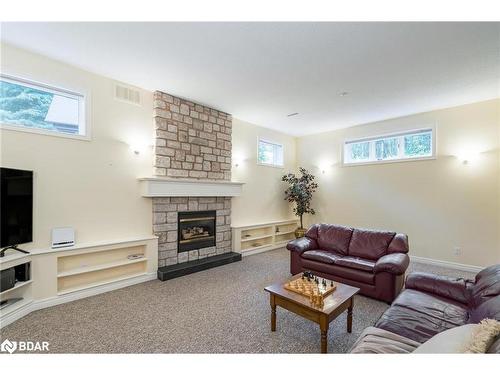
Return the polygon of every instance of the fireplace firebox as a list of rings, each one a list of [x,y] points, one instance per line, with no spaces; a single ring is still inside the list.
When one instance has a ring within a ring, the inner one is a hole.
[[[196,211],[194,212],[178,212],[178,252],[183,252],[208,247],[216,246],[216,211]]]

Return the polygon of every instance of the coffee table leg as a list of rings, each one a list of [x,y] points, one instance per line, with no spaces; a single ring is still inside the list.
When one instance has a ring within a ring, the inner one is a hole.
[[[348,307],[347,316],[347,332],[350,333],[352,332],[352,323],[353,305],[353,298],[351,298],[350,301],[350,306]]]
[[[321,353],[323,354],[327,353],[327,331],[321,331]]]
[[[326,317],[322,317],[320,320],[321,341],[321,352],[322,354],[327,353],[327,340],[329,325],[328,319]]]
[[[273,295],[272,294],[270,298],[271,310],[271,331],[276,331],[276,311],[275,296]]]

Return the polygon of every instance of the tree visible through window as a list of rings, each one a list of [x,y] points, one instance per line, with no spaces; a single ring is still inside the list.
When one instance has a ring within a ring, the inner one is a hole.
[[[58,90],[44,87],[23,81],[10,78],[6,78],[2,76],[0,82],[0,122],[5,125],[9,125],[26,129],[34,129],[59,133],[77,135],[85,135],[83,104],[84,96],[77,94],[73,94]]]
[[[354,164],[380,162],[387,161],[408,160],[414,158],[429,158],[434,156],[433,139],[433,129],[425,129],[423,130],[418,130],[368,139],[348,141],[344,142],[344,164]]]
[[[273,166],[279,167],[283,167],[283,146],[280,144],[269,142],[270,141],[259,140],[258,145],[258,164]]]

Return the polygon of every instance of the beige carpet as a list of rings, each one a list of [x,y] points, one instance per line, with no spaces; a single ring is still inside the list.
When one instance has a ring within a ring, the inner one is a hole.
[[[79,353],[310,353],[319,353],[320,335],[318,325],[278,308],[278,327],[276,332],[270,332],[270,319],[269,296],[262,290],[265,286],[289,276],[289,260],[288,250],[280,249],[274,251],[246,257],[242,261],[164,282],[156,280],[34,312],[4,328],[0,332],[0,339],[42,341],[50,341],[50,352]],[[357,295],[355,302],[352,334],[346,333],[346,313],[342,314],[330,325],[328,347],[329,353],[342,353],[347,351],[364,328],[374,324],[387,308],[387,304]],[[433,267],[425,267],[431,272],[450,274],[456,273]],[[424,269],[422,265],[412,265],[413,269]]]

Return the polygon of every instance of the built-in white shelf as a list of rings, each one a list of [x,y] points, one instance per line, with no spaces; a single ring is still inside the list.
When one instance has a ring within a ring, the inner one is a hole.
[[[28,281],[21,282],[17,282],[14,287],[6,290],[0,293],[0,298],[3,297],[9,293],[10,293],[23,287],[30,285],[32,282],[32,280],[28,280]]]
[[[57,276],[58,278],[71,276],[85,273],[108,269],[136,263],[146,262],[148,258],[142,257],[144,258],[140,258],[131,260],[128,259],[117,261],[91,266],[84,266],[73,269],[67,271],[59,272]]]
[[[114,278],[102,281],[91,283],[86,284],[81,286],[59,290],[57,294],[59,295],[63,295],[83,290],[100,286],[116,282],[121,281],[140,276],[146,275],[146,272],[139,272],[141,273],[131,274],[124,276]]]
[[[290,234],[290,233],[294,233],[296,231],[294,230],[288,230],[290,231],[286,231],[280,232],[282,231],[278,232],[275,232],[275,234],[276,236]]]
[[[137,237],[114,240],[108,240],[91,242],[77,243],[76,245],[67,247],[59,248],[55,248],[37,249],[29,251],[33,255],[37,255],[49,253],[70,252],[76,250],[81,250],[88,249],[90,252],[94,247],[99,251],[104,247],[111,246],[115,247],[119,245],[132,245],[136,243],[143,243],[147,241],[157,239],[157,236],[145,236],[143,237]]]
[[[255,236],[245,237],[241,239],[241,242],[246,242],[256,240],[268,238],[273,237],[273,234],[269,234],[271,235],[267,235]]]
[[[240,253],[244,256],[255,254],[279,248],[283,246],[289,241],[294,239],[294,232],[298,225],[298,219],[289,219],[291,220],[274,221],[270,222],[238,226],[232,226],[233,250]]]

